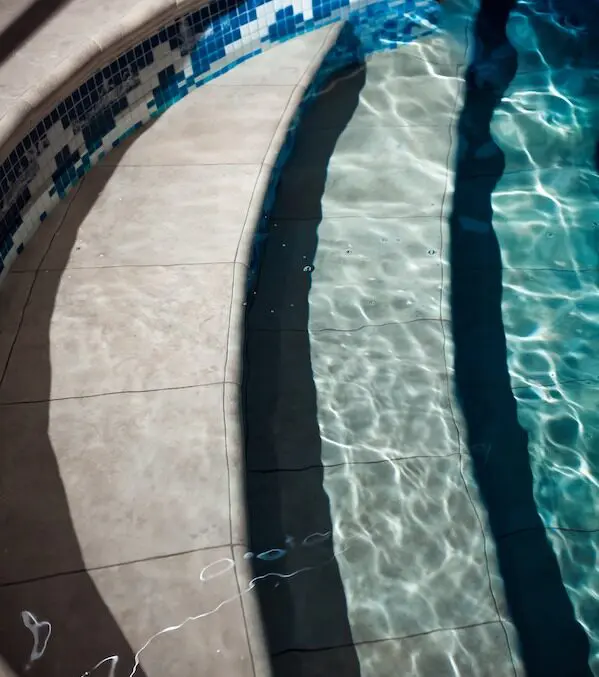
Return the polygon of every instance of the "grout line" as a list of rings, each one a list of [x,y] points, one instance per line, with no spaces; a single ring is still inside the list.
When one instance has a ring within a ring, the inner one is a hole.
[[[430,214],[422,213],[391,215],[377,216],[376,214],[366,216],[360,213],[346,213],[348,212],[332,213],[329,212],[327,216],[323,218],[317,214],[310,216],[295,217],[275,214],[271,215],[272,220],[276,222],[304,222],[319,221],[317,222],[345,219],[359,219],[363,221],[389,220],[392,219],[396,221],[411,219],[438,219],[439,215],[435,212]]]
[[[24,321],[26,310],[30,303],[32,298],[33,290],[36,284],[39,274],[41,265],[46,257],[60,228],[63,224],[73,204],[85,177],[72,188],[70,201],[66,208],[62,217],[56,225],[55,230],[45,251],[40,259],[40,262],[34,271],[21,271],[24,272],[34,272],[33,279],[23,306],[15,334],[8,353],[4,366],[0,375],[0,390],[1,390],[21,329]]]
[[[329,39],[334,27],[330,27],[320,48],[312,59],[291,91],[287,103],[262,159],[261,167],[257,175],[244,222],[236,248],[234,260],[238,262],[241,243],[249,223],[250,213],[254,213],[254,218],[262,212],[263,208],[264,198],[267,194],[270,183],[273,179],[272,172],[274,166],[266,164],[266,159],[272,154],[275,142],[284,134],[281,147],[290,128],[303,96],[299,100],[295,110],[291,111],[290,106],[295,101],[299,91],[307,89],[302,84],[308,72],[314,69],[314,65],[318,60],[322,61],[322,55],[329,47]],[[256,663],[249,633],[247,615],[239,581],[239,573],[235,566],[235,577],[238,593],[241,598],[241,607],[246,639],[252,667],[252,674],[256,677]],[[228,472],[229,518],[230,540],[233,540],[231,494],[231,475],[229,466],[228,433],[225,398],[226,389],[223,384],[223,410],[225,425],[225,446]],[[227,376],[227,368],[229,357],[229,345],[235,284],[233,284],[229,322],[227,334],[227,351],[225,361],[225,380]],[[263,187],[260,210],[256,209],[257,190],[259,184]],[[239,368],[243,369],[243,351],[239,345],[241,351]],[[244,342],[244,325],[239,340]],[[245,313],[242,313],[241,321],[245,323]],[[232,555],[234,560],[234,551],[231,547]],[[282,125],[286,125],[286,129],[282,130]],[[264,175],[269,170],[269,177]],[[257,225],[253,222],[252,227]]]
[[[293,122],[295,114],[300,106],[303,99],[303,94],[300,98],[299,103],[292,112],[290,109],[292,102],[296,100],[296,96],[299,91],[305,90],[299,83],[293,86],[279,120],[273,133],[267,148],[262,158],[261,167],[267,166],[271,167],[275,165],[276,161],[285,142],[285,140]],[[273,160],[272,164],[266,162],[267,158],[272,156],[271,150],[274,148],[275,140],[280,138],[279,134],[285,132],[280,144],[279,150],[276,157]],[[282,129],[285,124],[287,129]],[[269,182],[273,178],[269,176]]]
[[[542,527],[529,527],[523,528],[504,534],[500,538],[501,540],[510,538],[511,537],[523,533],[540,531],[547,532],[555,531],[561,533],[567,533],[590,534],[599,533],[599,527],[590,529],[555,526],[544,526]]]
[[[234,255],[234,263],[239,263],[249,269],[249,262],[245,263],[239,260],[239,252],[251,215],[256,215],[261,213],[261,209],[256,211],[255,206],[255,202],[258,198],[258,193],[259,185],[263,185],[264,177],[264,173],[269,168],[272,172],[272,167],[265,165],[264,161],[259,167],[253,189],[252,190],[245,216]],[[271,178],[269,175],[268,180],[261,199],[261,207],[267,192],[268,184]]]
[[[0,402],[0,408],[9,406],[22,405],[39,404],[43,403],[85,399],[89,399],[119,395],[128,395],[174,391],[208,387],[222,385],[228,381],[218,381],[216,382],[202,383],[179,386],[175,386],[159,388],[154,388],[135,390],[127,390],[88,394],[84,395],[77,395],[35,400],[22,400],[16,401]]]
[[[187,267],[236,265],[236,261],[207,261],[203,262],[188,262],[164,264],[159,263],[139,264],[120,264],[110,265],[88,266],[71,266],[59,268],[41,268],[38,272],[55,272],[66,273],[70,271],[92,270],[115,269],[158,268],[166,268]],[[240,263],[240,265],[247,267],[245,263]]]
[[[316,464],[295,468],[286,468],[256,469],[248,468],[246,472],[250,473],[267,475],[268,474],[284,473],[303,472],[313,470],[326,470],[332,468],[366,465],[372,465],[386,463],[392,463],[424,459],[431,459],[433,460],[451,458],[449,457],[459,456],[459,452],[452,452],[447,454],[433,455],[422,455],[393,457],[364,461],[348,461],[330,464]]]
[[[235,266],[239,262],[246,270],[246,276],[249,265],[238,261],[239,252],[242,240],[250,219],[250,215],[256,213],[255,206],[255,200],[259,198],[257,193],[263,174],[264,159],[268,152],[267,148],[262,162],[258,168],[253,188],[248,203],[243,223],[235,250],[231,288],[231,296],[228,317],[226,339],[225,358],[223,374],[222,407],[224,428],[225,455],[227,467],[228,514],[230,541],[233,541],[233,508],[231,503],[232,495],[232,487],[231,464],[229,450],[229,428],[227,424],[227,410],[226,395],[227,373],[230,357],[231,326],[233,321],[243,321],[244,314],[240,312],[241,318],[233,318],[236,286],[236,276],[237,270]],[[238,367],[242,368],[242,358],[240,353]],[[239,336],[238,341],[243,340],[243,336]],[[254,667],[253,658],[252,659],[252,667]]]
[[[0,391],[1,389],[13,354],[24,320],[26,310],[31,300],[33,289],[37,280],[38,272],[36,271],[35,273],[23,305],[16,330],[1,373],[0,374]]]
[[[599,266],[595,267],[581,268],[567,268],[541,267],[535,268],[516,266],[511,266],[509,267],[505,267],[503,270],[508,273],[513,271],[528,272],[532,274],[545,272],[564,273],[570,274],[591,273],[599,271]],[[483,266],[479,266],[473,265],[468,267],[468,271],[476,271],[486,268]]]
[[[138,164],[115,161],[115,164],[106,163],[101,166],[106,169],[115,169],[119,167],[155,169],[166,168],[173,168],[184,169],[188,167],[216,167],[220,166],[225,167],[255,167],[259,166],[259,162],[198,162],[192,163],[188,162],[184,163],[156,163],[150,164],[146,163]]]
[[[323,40],[321,45],[304,70],[298,81],[296,86],[301,86],[305,92],[308,90],[318,71],[319,71],[326,56],[336,43],[340,32],[342,29],[343,21],[328,25],[328,29],[324,35]],[[306,83],[306,78],[310,73],[310,82]]]
[[[286,328],[276,329],[248,327],[248,333],[269,333],[278,334],[297,333],[299,334],[308,333],[312,335],[328,332],[341,333],[353,333],[368,329],[381,328],[393,326],[401,326],[423,322],[426,323],[449,322],[433,318],[414,318],[414,319],[402,321],[394,321],[378,324],[368,324],[353,328],[346,329],[334,328],[306,329]]]
[[[229,431],[227,423],[227,414],[226,393],[227,389],[224,381],[222,387],[222,408],[224,437],[225,457],[227,472],[227,494],[228,516],[229,539],[232,543],[233,537],[233,533],[232,516],[233,510],[231,502],[232,493],[231,482],[233,481],[231,475],[231,465],[229,455]],[[226,369],[226,360],[225,362],[225,371]]]
[[[239,597],[245,633],[246,640],[254,677],[257,677],[256,670],[256,663],[250,639],[249,629],[244,600],[246,589],[243,593],[239,580],[239,573],[238,568],[236,565],[235,558],[234,545],[231,545],[231,556],[234,563],[234,572],[238,595]],[[252,590],[255,584],[250,587],[248,591]]]
[[[222,381],[200,383],[178,386],[170,386],[158,388],[150,388],[135,390],[126,390],[58,397],[41,399],[6,401],[0,402],[0,408],[12,406],[37,404],[85,399],[89,399],[119,395],[129,395],[164,392],[210,387],[223,384],[240,387],[240,382],[228,379]],[[588,377],[582,377],[578,379],[571,379],[558,382],[560,383],[534,384],[512,387],[513,391],[525,390],[531,388],[552,388],[556,386],[580,383],[599,387],[599,383],[595,383]],[[409,324],[416,322],[439,322],[443,324],[448,324],[449,320],[439,320],[434,318],[394,323],[389,323],[381,325],[367,325],[359,329]],[[300,333],[306,330],[274,330],[252,329],[251,333]],[[338,333],[350,333],[357,330],[322,329],[316,331],[330,331]]]
[[[360,121],[352,125],[352,129],[361,131],[372,130],[398,130],[421,129],[428,129],[433,130],[446,129],[445,123],[437,122],[428,122],[414,123],[408,122],[405,124],[379,124],[364,122]],[[332,131],[338,130],[338,127],[332,125],[312,123],[310,127],[305,127],[309,132]],[[394,166],[395,162],[390,161],[379,162],[378,166]],[[314,99],[318,98],[322,94],[316,94],[309,98]]]
[[[233,547],[231,543],[217,545],[200,547],[166,554],[150,556],[117,562],[109,564],[87,567],[54,573],[6,583],[0,583],[0,589],[55,579],[67,576],[83,574],[97,571],[101,571],[129,565],[173,558],[195,553]]]
[[[321,45],[314,56],[312,57],[296,83],[293,87],[267,149],[263,156],[262,163],[263,167],[267,166],[273,168],[289,133],[294,125],[296,115],[299,110],[309,88],[311,82],[316,74],[326,55],[336,41],[335,37],[331,43],[331,37],[336,26],[331,25],[325,36]],[[275,140],[281,138],[280,146],[276,158],[272,158],[272,151],[274,147]],[[301,92],[301,95],[294,109],[291,111],[291,104]],[[305,79],[311,73],[311,79],[310,83],[306,84]],[[265,161],[270,157],[272,164]],[[272,171],[268,181],[272,181]],[[284,130],[284,136],[280,137]],[[282,130],[285,124],[286,129]]]
[[[297,88],[297,84],[290,92],[285,108],[270,140],[259,167],[250,197],[234,254],[234,263],[240,263],[247,271],[249,267],[248,263],[239,261],[239,254],[242,242],[247,229],[250,225],[250,220],[260,213],[268,185],[264,188],[264,181],[270,182],[271,177],[265,178],[264,173],[270,168],[264,163],[278,133],[288,107]],[[228,514],[230,541],[233,542],[232,503],[232,482],[230,457],[229,452],[229,431],[226,398],[227,371],[230,355],[231,323],[239,320],[243,322],[243,312],[240,318],[233,318],[236,286],[236,269],[234,268],[231,289],[231,297],[227,329],[222,404],[224,427],[225,454],[227,466],[228,486]],[[245,608],[238,576],[237,567],[235,567],[235,579],[238,593],[241,598],[241,606],[246,640],[254,677],[256,677],[256,668],[255,659],[250,640]],[[256,209],[256,199],[261,199],[260,210]],[[242,369],[242,356],[240,355],[238,367]],[[259,187],[263,187],[262,196],[258,195]],[[244,336],[240,335],[238,339],[242,342]],[[255,227],[256,223],[252,223],[250,227]],[[232,549],[232,555],[234,561],[234,553]],[[235,384],[238,389],[239,384]]]
[[[289,128],[292,118],[287,116],[291,102],[295,100],[295,96],[299,89],[304,89],[300,85],[301,81],[316,57],[315,56],[298,82],[292,87],[280,118],[276,126],[258,169],[253,189],[249,199],[244,220],[235,251],[234,262],[238,263],[239,253],[242,241],[249,225],[249,221],[261,212],[262,204],[268,188],[264,187],[261,201],[260,210],[256,211],[256,201],[258,197],[258,189],[266,179],[269,183],[272,177],[265,179],[264,173],[271,166],[266,164],[266,160],[269,156],[283,124]],[[231,504],[232,488],[231,465],[229,455],[229,431],[227,423],[226,389],[227,371],[230,355],[231,325],[233,321],[237,322],[239,318],[233,318],[236,283],[236,271],[234,267],[226,342],[226,354],[225,358],[222,407],[223,412],[225,445],[228,480],[228,500],[230,540],[233,540],[233,531],[232,516],[233,508]],[[239,369],[243,368],[241,355]],[[255,673],[254,661],[252,656],[252,665]],[[247,270],[249,266],[245,263],[242,264]],[[239,340],[243,340],[243,336],[238,336]],[[252,222],[251,227],[256,226]],[[243,313],[240,321],[243,321]],[[321,53],[321,48],[317,54]]]
[[[466,495],[470,503],[481,532],[486,571],[490,595],[493,602],[498,621],[502,628],[512,667],[513,675],[517,677],[517,671],[509,640],[508,633],[500,613],[499,606],[493,587],[488,552],[487,536],[484,527],[483,522],[464,476],[461,432],[455,416],[451,390],[451,382],[446,351],[448,339],[442,315],[445,281],[443,260],[444,256],[444,244],[443,229],[445,213],[445,205],[447,200],[448,184],[450,174],[449,163],[455,141],[454,136],[454,126],[459,104],[461,91],[459,89],[454,104],[452,119],[449,127],[450,147],[447,158],[446,179],[442,202],[442,212],[440,222],[440,235],[441,245],[440,249],[441,267],[440,310],[441,329],[443,334],[443,357],[445,364],[446,381],[449,406],[458,441],[459,456],[458,461],[459,471]],[[466,28],[466,47],[468,44],[470,23]],[[463,79],[462,87],[466,84]]]
[[[364,329],[375,328],[382,328],[390,326],[401,326],[423,322],[425,323],[430,322],[438,322],[438,318],[428,318],[425,317],[421,318],[414,318],[409,320],[399,321],[401,320],[377,324],[375,323],[362,325],[358,327],[349,329],[328,328],[314,329],[312,330],[308,329],[307,331],[312,334],[325,332],[348,333],[358,332]],[[292,331],[302,331],[300,330],[289,330]]]
[[[518,386],[512,386],[512,391],[526,390],[532,388],[544,388],[542,389],[558,387],[562,385],[581,384],[599,387],[599,382],[594,378],[589,376],[585,377],[578,378],[575,378],[563,380],[557,382],[542,384],[544,383],[535,383]]]
[[[344,219],[359,219],[362,221],[391,221],[395,222],[408,219],[418,219],[437,220],[439,217],[433,214],[424,214],[393,216],[372,216],[361,214],[350,214],[344,213],[342,214],[322,217],[318,216],[310,217],[273,217],[274,220],[281,222],[287,222],[302,223],[306,222],[310,223],[317,220],[319,222],[333,219],[337,220]]]
[[[36,272],[37,268],[28,268],[20,269],[16,270],[12,266],[7,274],[7,278],[9,274],[10,275],[16,276],[21,275],[31,275],[31,274]]]
[[[299,648],[287,649],[270,655],[275,658],[294,653],[306,653],[306,654],[346,649],[354,647],[374,645],[389,642],[399,641],[427,636],[442,632],[452,632],[471,629],[498,624],[502,625],[501,620],[490,620],[471,624],[446,628],[434,628],[436,629],[400,636],[395,636],[386,638],[370,640],[366,640],[326,647],[320,647],[315,649],[305,648]]]
[[[507,269],[508,272],[514,270],[523,271],[527,271],[532,273],[541,272],[552,272],[561,273],[561,272],[574,274],[583,273],[588,273],[595,272],[599,271],[599,267],[577,268],[560,268],[546,267],[538,268],[518,267],[512,266]]]
[[[218,83],[218,78],[212,81],[213,87],[231,88],[235,88],[239,87],[244,88],[279,88],[286,87],[291,88],[296,87],[298,83],[293,82],[283,83],[259,83],[254,84],[250,83],[234,83],[230,84],[222,83]]]
[[[10,270],[9,275],[21,275],[36,272],[60,272],[65,274],[70,271],[113,269],[158,268],[190,267],[225,265],[240,265],[249,269],[249,264],[239,261],[205,261],[172,263],[124,264],[89,266],[71,266],[56,268],[40,267],[33,269]],[[580,274],[595,273],[599,271],[599,266],[579,268],[511,266],[504,271],[509,272],[513,271],[526,272],[533,274],[547,272],[571,274]],[[316,219],[297,219],[279,218],[279,222],[289,221],[298,223],[311,222]],[[404,217],[375,217],[370,220],[392,220],[396,222]],[[416,216],[411,218],[438,220],[436,216]],[[468,267],[468,270],[480,270],[482,266],[473,265]],[[352,216],[340,216],[338,217],[330,217],[335,219],[360,218]]]

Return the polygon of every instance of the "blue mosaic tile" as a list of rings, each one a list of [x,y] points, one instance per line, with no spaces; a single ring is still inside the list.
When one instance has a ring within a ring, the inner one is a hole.
[[[436,22],[438,6],[435,0],[359,0],[360,4],[351,4],[349,0],[297,0],[275,10],[273,0],[218,0],[171,22],[93,74],[79,87],[63,100],[21,140],[0,166],[0,271],[5,270],[7,257],[13,249],[20,251],[27,235],[21,228],[25,214],[29,215],[28,223],[42,222],[47,216],[47,206],[58,198],[63,198],[90,168],[104,157],[106,151],[117,146],[144,123],[157,117],[188,93],[264,50],[267,45],[283,41],[339,20],[342,16],[361,29],[369,51],[389,48],[389,41],[406,41],[428,30],[423,24]],[[157,66],[155,50],[168,43],[170,63]],[[33,196],[29,189],[34,179],[47,187]],[[391,7],[398,20],[384,23]],[[266,26],[263,20],[269,11],[275,20]],[[254,23],[252,32],[246,28]]]

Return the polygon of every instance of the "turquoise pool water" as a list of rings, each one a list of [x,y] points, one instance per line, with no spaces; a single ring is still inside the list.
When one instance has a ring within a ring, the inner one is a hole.
[[[599,364],[596,355],[598,318],[599,184],[596,146],[599,135],[599,9],[529,1],[513,9],[502,31],[500,3],[477,16],[476,3],[445,2],[436,31],[407,45],[393,31],[393,19],[345,26],[315,81],[280,162],[256,244],[246,316],[244,394],[250,534],[255,564],[263,619],[275,675],[462,675],[599,676],[598,545]]]

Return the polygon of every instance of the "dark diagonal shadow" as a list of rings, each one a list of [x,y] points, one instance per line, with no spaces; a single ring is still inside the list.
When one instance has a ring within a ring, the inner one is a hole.
[[[0,65],[5,61],[38,30],[64,5],[70,3],[72,0],[35,0],[13,21],[0,33]]]
[[[255,241],[263,242],[254,281],[248,286],[248,304],[245,322],[242,404],[245,433],[246,491],[249,536],[254,576],[259,578],[257,593],[274,677],[308,677],[333,674],[358,677],[360,671],[348,618],[344,590],[334,552],[329,500],[325,491],[315,385],[312,372],[308,329],[310,277],[318,240],[317,230],[322,216],[321,199],[324,191],[328,164],[338,139],[354,113],[365,78],[365,66],[359,42],[347,23],[316,76],[316,97],[312,95],[295,131],[295,144],[279,175],[275,169],[276,193]],[[325,77],[337,63],[333,77]],[[347,65],[339,72],[340,62]]]
[[[81,222],[65,219],[61,227],[65,240],[62,259],[54,270],[37,272],[31,297],[25,311],[36,330],[35,341],[44,355],[43,366],[33,374],[22,364],[23,380],[35,378],[35,392],[42,392],[41,402],[0,405],[0,675],[3,660],[14,675],[32,677],[78,677],[89,673],[91,677],[128,677],[134,664],[134,653],[88,572],[77,536],[50,431],[51,387],[52,375],[50,337],[51,325],[58,288]],[[54,214],[39,228],[52,230]],[[113,172],[106,170],[100,175],[107,181]],[[118,656],[118,663],[111,673],[113,656]],[[32,244],[40,244],[41,231]],[[139,668],[135,675],[144,676],[143,668]],[[14,272],[12,277],[32,274]],[[90,450],[80,449],[82,457]],[[106,661],[94,671],[94,665]]]
[[[502,287],[502,264],[500,250],[492,222],[491,196],[504,170],[505,157],[490,135],[491,117],[516,71],[517,56],[505,33],[506,21],[516,0],[483,0],[476,22],[474,55],[466,76],[466,96],[458,127],[459,134],[453,210],[450,219],[451,307],[457,395],[466,420],[468,444],[480,493],[487,509],[510,613],[516,628],[528,677],[590,677],[588,638],[578,622],[562,581],[559,567],[535,505],[526,431],[519,424],[507,366],[506,340],[501,311]]]

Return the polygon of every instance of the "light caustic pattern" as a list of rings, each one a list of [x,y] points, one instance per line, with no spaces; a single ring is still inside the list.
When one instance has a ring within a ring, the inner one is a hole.
[[[327,168],[327,176],[322,201],[322,218],[318,224],[318,245],[311,274],[309,324],[312,367],[318,395],[318,414],[323,446],[322,457],[324,465],[390,460],[418,456],[442,456],[457,453],[457,442],[449,408],[440,302],[442,279],[441,242],[441,208],[450,175],[447,168],[450,145],[450,130],[461,87],[456,58],[461,46],[436,35],[367,60],[363,83],[350,122],[341,130]],[[310,134],[303,137],[301,154],[309,158],[308,144],[330,133],[325,115],[311,118]],[[334,106],[335,86],[322,97],[330,96]]]
[[[596,150],[599,139],[599,51],[597,23],[582,12],[595,4],[553,3],[558,12],[537,14],[533,2],[520,4],[510,20],[508,34],[518,53],[519,69],[493,119],[492,134],[505,155],[506,169],[493,196],[494,223],[503,258],[503,316],[507,340],[509,368],[521,424],[528,433],[536,502],[562,569],[563,579],[578,616],[591,638],[593,673],[599,674],[599,579],[596,573],[599,542],[599,464],[596,456],[599,442],[599,367],[597,329],[599,321],[599,181]]]
[[[439,34],[367,59],[365,68],[333,80],[318,96],[306,118],[282,184],[308,185],[311,171],[318,178],[326,165],[325,187],[315,212],[309,214],[310,200],[284,213],[285,202],[270,234],[264,266],[284,262],[289,288],[296,278],[299,299],[306,291],[302,276],[309,275],[309,312],[310,362],[316,389],[325,490],[329,498],[335,545],[353,544],[338,564],[347,603],[347,615],[364,675],[410,674],[425,677],[432,674],[513,676],[513,667],[495,598],[502,590],[476,509],[465,486],[457,427],[452,414],[449,378],[452,366],[452,345],[447,345],[442,303],[443,279],[442,233],[446,193],[452,188],[452,134],[463,93],[464,36],[467,19],[455,35]],[[284,308],[263,300],[265,320],[282,329],[303,330],[292,307]],[[313,240],[305,232],[317,229],[317,245],[312,267],[305,269]],[[338,126],[340,100],[352,111],[346,125]],[[489,668],[483,663],[491,650],[495,658]],[[332,156],[323,158],[321,148],[332,148]],[[268,299],[268,290],[260,289],[257,296]],[[309,496],[307,478],[300,494]]]
[[[340,563],[355,637],[389,636],[427,627],[430,620],[450,623],[462,614],[478,619],[466,599],[452,610],[452,618],[440,618],[444,590],[467,589],[458,575],[440,583],[439,571],[459,570],[468,578],[483,547],[464,507],[452,524],[461,523],[471,539],[470,564],[459,561],[460,548],[450,542],[454,533],[441,516],[444,494],[454,509],[462,495],[460,481],[450,482],[459,449],[447,386],[452,377],[452,355],[442,326],[451,319],[443,286],[441,226],[448,214],[442,213],[443,195],[452,190],[452,129],[462,101],[461,69],[447,67],[450,40],[443,40],[443,59],[416,44],[367,60],[365,82],[353,117],[340,135],[328,166],[310,293],[311,360],[317,391],[325,477],[336,533],[350,534],[365,546],[364,557]],[[507,33],[518,52],[518,70],[493,118],[491,133],[505,156],[505,170],[492,197],[494,222],[503,260],[503,315],[508,351],[508,365],[522,425],[527,431],[538,511],[549,529],[599,530],[599,467],[594,450],[599,442],[599,361],[597,348],[599,248],[599,177],[596,170],[595,140],[599,138],[599,41],[563,16],[537,15],[525,3],[511,18]],[[599,591],[595,574],[596,535],[556,532],[550,535],[573,603],[592,640],[595,671],[599,647],[595,607]],[[434,506],[419,505],[427,491],[436,496],[438,522],[431,523]],[[414,610],[414,617],[395,604],[398,589]],[[425,581],[409,581],[408,570],[428,570]],[[446,559],[437,568],[432,554],[437,546]],[[482,582],[470,581],[469,591],[475,596]],[[417,560],[403,566],[408,548]],[[472,598],[482,611],[486,603]],[[442,468],[444,480],[434,483]]]
[[[403,674],[429,675],[432,666],[443,667],[443,674],[468,675],[492,675],[485,672],[484,663],[505,642],[500,624],[484,621],[478,626],[464,631],[460,629],[438,629],[432,644],[427,638],[409,637],[401,642],[387,642],[380,651],[379,645],[366,642],[356,647],[361,667],[361,674],[367,677],[378,677],[388,674],[389,666],[399,666],[404,670]],[[251,578],[241,563],[227,557],[216,559],[198,572],[198,581],[207,584],[236,570],[240,591],[183,618],[179,622],[157,629],[136,651],[132,665],[123,666],[118,655],[104,656],[79,677],[114,677],[118,674],[134,677],[142,671],[146,651],[170,635],[175,635],[185,627],[216,615],[226,606],[255,593],[256,586],[268,584],[278,588],[278,581],[299,576],[315,576],[334,561],[342,565],[363,559],[365,546],[364,534],[352,536],[338,532],[344,546],[335,548],[334,557],[324,557],[317,565],[298,568],[288,573],[270,572]],[[435,594],[430,594],[431,581],[428,573],[423,573],[421,563],[405,561],[405,567],[409,566],[413,580],[409,590],[394,592],[397,621],[402,615],[401,609],[410,609],[414,618],[425,609],[429,619],[437,615],[434,606],[441,603]],[[275,547],[261,553],[246,552],[242,559],[246,561],[256,558],[268,563],[289,556],[292,550],[304,548],[314,549],[323,544],[328,553],[332,537],[331,531],[313,533],[303,538],[289,535],[286,540],[286,547]],[[31,660],[42,660],[44,652],[51,638],[51,619],[42,621],[26,610],[22,615],[22,621],[32,634],[33,644]],[[471,572],[462,570],[444,571],[445,585],[453,577],[459,577],[473,609],[481,602],[469,594],[468,587],[480,587],[471,578]],[[362,600],[368,604],[362,611],[364,624],[378,622],[382,607],[377,610],[366,598],[368,588],[362,591]],[[428,552],[427,557],[437,560],[434,565],[439,568],[447,558],[440,542],[435,552]],[[511,677],[511,673],[497,663],[493,665],[493,676]],[[386,555],[372,549],[372,555],[381,558],[381,576],[386,576]],[[447,600],[451,597],[454,581],[445,593]],[[444,510],[450,510],[452,506],[446,505]]]
[[[402,563],[412,580],[404,589],[397,586],[397,571],[393,571],[393,565],[374,543],[367,544],[364,533],[349,535],[337,530],[342,547],[335,548],[334,558],[323,559],[318,565],[300,568],[287,573],[271,572],[249,579],[239,592],[223,599],[209,608],[183,618],[179,622],[160,629],[150,636],[136,652],[133,665],[124,674],[134,677],[143,669],[144,654],[150,646],[194,623],[218,614],[224,607],[251,594],[260,585],[278,586],[278,581],[299,576],[316,576],[334,560],[343,568],[361,562],[362,580],[355,580],[356,589],[348,588],[348,600],[355,617],[361,617],[362,627],[354,621],[354,631],[360,635],[355,648],[360,662],[361,674],[365,677],[387,676],[391,667],[401,669],[403,674],[429,676],[434,666],[443,670],[442,674],[513,677],[503,655],[496,648],[505,646],[505,638],[501,626],[488,611],[488,600],[480,607],[481,600],[472,590],[480,590],[480,582],[472,577],[474,564],[479,569],[483,568],[480,562],[448,564],[448,551],[440,540],[435,550],[424,553],[412,553],[413,561]],[[436,626],[444,619],[438,616],[443,604],[451,604],[456,594],[456,586],[461,587],[463,596],[467,597],[464,613],[475,612],[481,619],[476,627],[443,629]],[[267,562],[284,558],[295,548],[313,548],[331,541],[331,532],[318,532],[303,538],[287,537],[287,548],[273,548],[262,553],[245,553],[243,560],[257,558]],[[401,642],[371,643],[365,638],[384,629],[389,634],[400,631],[402,621],[411,627],[419,616],[418,623],[435,628],[434,642],[426,635],[417,638],[409,634]],[[375,601],[370,588],[368,565],[377,567],[380,576],[387,581],[394,603],[387,608],[385,600]],[[113,677],[124,667],[119,664],[119,656],[111,655],[102,659],[80,677]],[[209,582],[240,566],[230,558],[221,558],[206,566],[199,574],[200,581]],[[499,658],[492,665],[492,672],[485,672],[489,656]],[[369,563],[364,556],[367,548],[378,561]],[[465,545],[456,541],[450,545],[460,549],[467,558]],[[443,598],[439,597],[437,586],[444,586]],[[418,516],[419,508],[417,500],[412,506]],[[238,569],[238,580],[244,580],[244,573]],[[389,617],[387,611],[395,607],[394,617]],[[428,528],[424,512],[422,529]],[[463,531],[467,532],[471,525],[466,521]],[[355,600],[353,596],[357,591],[361,599]],[[450,511],[453,506],[445,505],[444,510]],[[429,565],[422,568],[428,557]],[[444,579],[435,581],[435,575]],[[439,485],[444,480],[439,476]]]
[[[599,296],[597,287],[599,240],[599,179],[595,166],[595,145],[599,139],[599,82],[596,69],[589,61],[593,52],[572,52],[558,42],[574,34],[576,41],[585,37],[566,22],[557,25],[550,18],[523,13],[515,15],[509,34],[519,51],[520,69],[495,117],[492,131],[506,158],[506,171],[493,196],[494,218],[503,258],[503,313],[507,338],[510,371],[522,423],[531,436],[531,459],[537,468],[537,495],[540,512],[548,526],[590,529],[599,529],[597,490],[599,481],[592,448],[596,447],[599,419],[595,404],[599,382],[596,329],[599,318]],[[593,50],[599,63],[599,50]]]
[[[512,676],[514,670],[496,604],[501,588],[477,513],[464,482],[458,433],[452,413],[448,379],[452,363],[451,345],[447,345],[442,308],[443,273],[442,240],[445,194],[452,189],[452,133],[463,92],[465,45],[445,33],[367,59],[364,70],[350,76],[363,84],[353,88],[346,75],[333,82],[315,101],[290,164],[305,178],[322,155],[321,148],[335,146],[326,163],[326,179],[319,207],[323,213],[285,214],[269,234],[269,247],[299,272],[310,274],[309,311],[310,361],[316,389],[325,487],[329,500],[335,542],[339,548],[349,541],[353,545],[338,563],[346,597],[348,618],[364,675],[410,674],[488,675],[483,658],[493,652],[492,676]],[[330,138],[339,99],[352,100],[352,118]],[[298,329],[293,312],[273,304],[267,312],[279,314],[278,327]],[[312,269],[304,270],[311,239],[304,235],[317,221],[317,244]],[[466,19],[456,35],[465,35]]]

